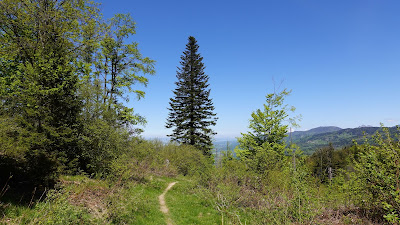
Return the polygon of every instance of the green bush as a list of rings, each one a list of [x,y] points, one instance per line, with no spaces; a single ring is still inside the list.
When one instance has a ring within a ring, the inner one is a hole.
[[[250,224],[278,224],[301,223],[311,223],[320,214],[323,201],[319,198],[318,189],[313,178],[304,163],[304,159],[300,157],[296,163],[296,171],[292,166],[291,158],[287,157],[283,160],[284,166],[279,170],[269,170],[268,173],[261,174],[255,171],[245,162],[229,156],[229,154],[225,154],[221,161],[220,166],[214,168],[210,173],[209,181],[199,180],[200,192],[205,198],[212,199],[215,208],[223,215],[225,220],[235,224],[245,223]]]
[[[201,151],[192,146],[180,145],[173,143],[166,143],[166,144],[156,140],[150,141],[137,138],[132,138],[128,143],[127,141],[125,148],[111,163],[109,178],[113,179],[134,180],[142,182],[154,175],[161,176],[173,177],[179,174],[186,176],[192,176],[196,175],[203,176],[207,176],[209,170],[212,166],[212,160],[208,157],[204,156]]]
[[[373,136],[373,145],[367,139],[365,144],[356,146],[360,150],[354,161],[354,171],[349,172],[350,179],[348,182],[348,191],[355,203],[361,207],[365,208],[375,215],[382,216],[391,223],[400,223],[400,144],[398,134],[394,139],[390,134],[387,128],[383,128],[383,134],[379,133]]]
[[[212,160],[208,157],[203,155],[201,151],[192,146],[188,145],[179,145],[172,143],[166,144],[163,150],[159,152],[161,157],[164,161],[177,169],[178,173],[184,175],[184,176],[188,175],[192,176],[193,175],[205,173],[212,164]]]
[[[0,186],[4,185],[9,180],[8,184],[15,187],[19,186],[23,186],[24,188],[36,186],[52,186],[57,179],[60,171],[60,165],[57,154],[53,152],[49,152],[45,149],[36,144],[40,141],[46,141],[46,138],[41,134],[30,132],[18,125],[15,119],[11,117],[3,116],[0,119]],[[31,141],[35,139],[39,141]]]
[[[83,170],[90,174],[109,174],[111,171],[111,166],[113,161],[128,150],[131,138],[126,130],[112,126],[105,121],[98,119],[84,125],[84,130],[83,137],[81,142],[82,154],[79,158]]]

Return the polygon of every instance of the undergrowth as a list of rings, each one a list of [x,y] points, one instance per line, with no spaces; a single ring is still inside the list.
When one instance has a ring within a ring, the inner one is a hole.
[[[224,158],[213,167],[210,159],[206,158],[198,151],[190,147],[171,144],[165,145],[157,141],[143,141],[131,148],[131,153],[118,157],[112,164],[112,175],[99,174],[72,176],[61,176],[55,188],[32,192],[26,192],[23,197],[5,187],[6,194],[0,197],[0,224],[165,224],[165,216],[161,213],[158,198],[170,182],[179,181],[166,195],[167,204],[170,209],[170,217],[175,224],[374,224],[373,220],[364,209],[356,205],[346,190],[346,175],[337,176],[330,184],[323,184],[309,172],[300,158],[295,169],[287,160],[287,165],[280,170],[271,170],[264,174],[257,173],[247,167],[245,163],[232,157]]]

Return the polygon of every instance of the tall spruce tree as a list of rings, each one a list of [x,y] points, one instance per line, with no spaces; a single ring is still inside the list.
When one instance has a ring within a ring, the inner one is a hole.
[[[198,52],[199,47],[195,38],[190,35],[186,49],[181,57],[181,68],[178,67],[177,76],[178,80],[175,84],[178,86],[173,92],[175,97],[170,99],[169,115],[167,119],[166,128],[170,128],[174,127],[172,135],[167,135],[179,143],[192,145],[202,150],[204,155],[211,155],[212,142],[211,137],[216,134],[210,127],[215,125],[217,120],[216,113],[213,112],[214,108],[210,95],[210,91],[208,82],[209,78],[204,72],[204,67],[203,58]]]

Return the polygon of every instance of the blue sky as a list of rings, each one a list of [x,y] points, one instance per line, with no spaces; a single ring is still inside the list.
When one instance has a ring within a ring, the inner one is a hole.
[[[343,0],[331,1],[312,0],[252,1],[172,1],[161,1],[102,0],[101,11],[107,19],[116,13],[130,13],[137,24],[137,33],[131,40],[138,42],[142,54],[156,60],[156,75],[151,77],[147,88],[137,87],[146,91],[146,98],[128,103],[136,112],[146,117],[148,121],[143,136],[151,138],[158,137],[162,138],[172,131],[164,128],[169,100],[175,87],[176,70],[189,35],[193,36],[197,39],[206,67],[205,71],[210,77],[211,96],[219,118],[214,130],[218,132],[217,138],[230,138],[239,136],[241,132],[246,132],[251,112],[263,106],[266,94],[272,92],[274,87],[273,80],[277,83],[284,79],[282,87],[292,89],[292,94],[287,99],[286,103],[295,106],[303,118],[299,130],[305,130],[320,126],[332,125],[347,128],[363,125],[379,126],[380,121],[389,127],[400,123],[400,28],[400,1]]]

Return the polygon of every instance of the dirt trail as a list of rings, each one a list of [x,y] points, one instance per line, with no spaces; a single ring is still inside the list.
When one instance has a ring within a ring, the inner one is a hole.
[[[169,216],[169,210],[166,204],[165,198],[165,194],[178,182],[172,182],[171,184],[170,182],[168,186],[164,191],[159,197],[160,210],[166,215],[166,219],[167,225],[173,225],[173,223],[170,217]]]

